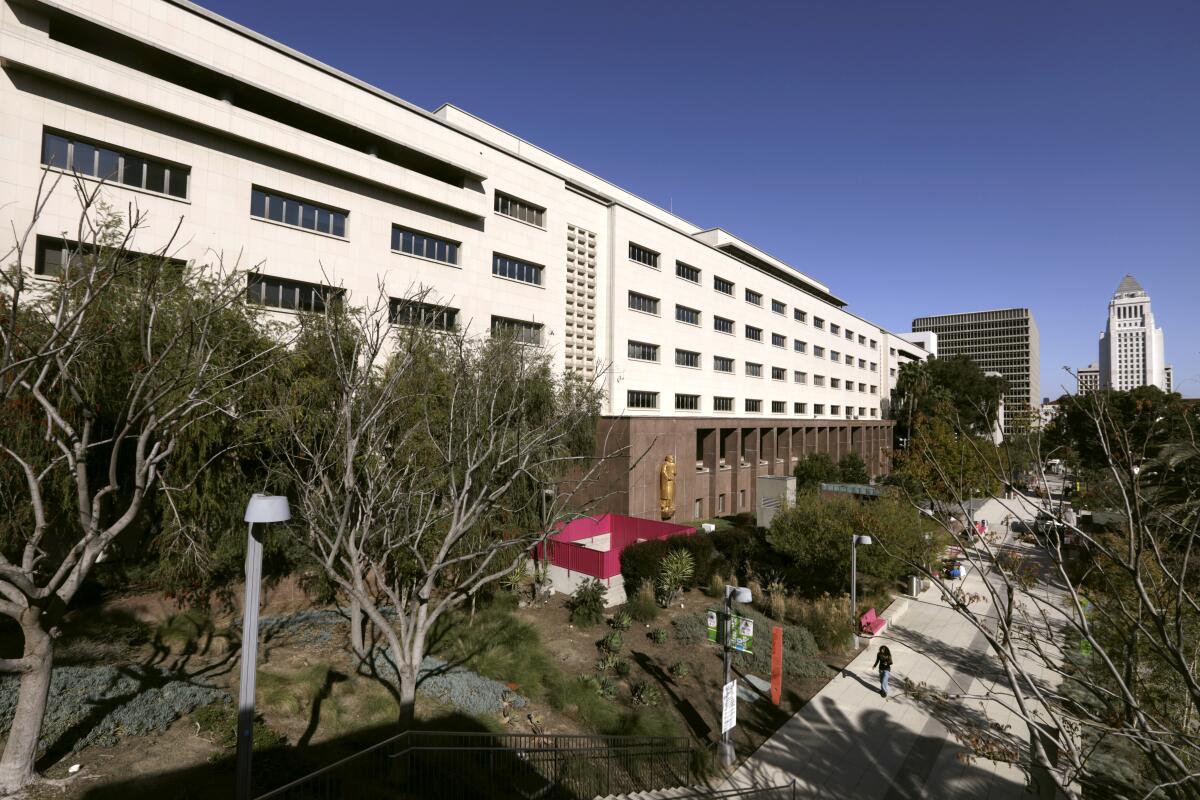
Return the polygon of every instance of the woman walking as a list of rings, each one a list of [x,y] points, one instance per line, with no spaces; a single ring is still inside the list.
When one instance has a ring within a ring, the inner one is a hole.
[[[889,685],[890,675],[893,663],[890,650],[885,644],[879,648],[876,659],[873,666],[879,669],[880,679],[880,692],[881,696],[886,698]]]

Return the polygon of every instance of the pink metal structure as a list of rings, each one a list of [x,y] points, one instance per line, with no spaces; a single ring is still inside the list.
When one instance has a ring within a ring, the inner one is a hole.
[[[695,534],[696,529],[689,526],[606,513],[598,517],[581,517],[565,524],[544,543],[538,545],[536,551],[538,560],[548,557],[552,565],[606,580],[620,574],[620,553],[626,547],[639,541],[666,538],[670,536]],[[607,534],[610,536],[608,550],[593,549],[578,542]]]

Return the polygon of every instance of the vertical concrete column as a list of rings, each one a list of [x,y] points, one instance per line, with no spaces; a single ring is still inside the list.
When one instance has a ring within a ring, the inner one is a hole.
[[[762,431],[763,443],[762,447],[763,457],[768,461],[767,472],[768,475],[778,475],[778,468],[776,463],[778,446],[776,428],[773,427]]]
[[[866,463],[869,474],[873,477],[877,476],[877,433],[875,425],[869,425],[863,429],[863,458]]]
[[[749,468],[742,476],[742,487],[746,492],[746,503],[740,507],[739,511],[751,511],[756,508],[756,478],[760,471],[761,451],[760,428],[744,429],[742,434],[745,438],[744,446]]]
[[[717,512],[716,504],[719,469],[719,446],[718,441],[719,429],[709,429],[702,434],[702,456],[704,465],[708,472],[706,486],[705,515],[711,517],[715,516]]]
[[[742,432],[741,427],[729,429],[729,435],[727,439],[726,463],[730,470],[730,475],[728,483],[729,491],[726,513],[736,513],[738,509],[738,491],[741,480],[741,464]]]

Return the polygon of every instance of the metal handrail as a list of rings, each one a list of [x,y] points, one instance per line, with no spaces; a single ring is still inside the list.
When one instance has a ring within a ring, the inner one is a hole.
[[[543,781],[548,790],[588,779],[570,775],[570,768],[583,758],[595,771],[590,779],[605,789],[621,788],[621,792],[665,788],[667,784],[648,786],[645,773],[676,786],[691,784],[693,746],[686,737],[618,736],[567,734],[516,734],[477,732],[405,731],[259,796],[256,800],[280,800],[295,791],[304,791],[306,795],[321,794],[320,786],[326,785],[324,796],[338,796],[332,783],[356,776],[353,772],[341,777],[334,774],[345,768],[395,777],[386,764],[401,758],[424,760],[441,755],[459,759],[458,767],[478,767],[493,773],[507,763],[502,759],[497,764],[497,757],[507,753],[514,759],[506,768],[518,767],[526,777]],[[426,777],[410,762],[403,776],[410,781]],[[487,765],[469,760],[487,753]],[[371,759],[371,755],[392,747],[396,750]]]

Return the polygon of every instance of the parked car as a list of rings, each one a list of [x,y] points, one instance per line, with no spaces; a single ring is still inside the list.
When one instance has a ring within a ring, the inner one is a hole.
[[[1064,529],[1064,524],[1047,511],[1042,511],[1038,513],[1035,523],[1035,532],[1042,535],[1046,535],[1057,531],[1060,532]]]
[[[1010,524],[1010,531],[1013,533],[1034,533],[1034,524],[1032,520],[1013,519]]]

